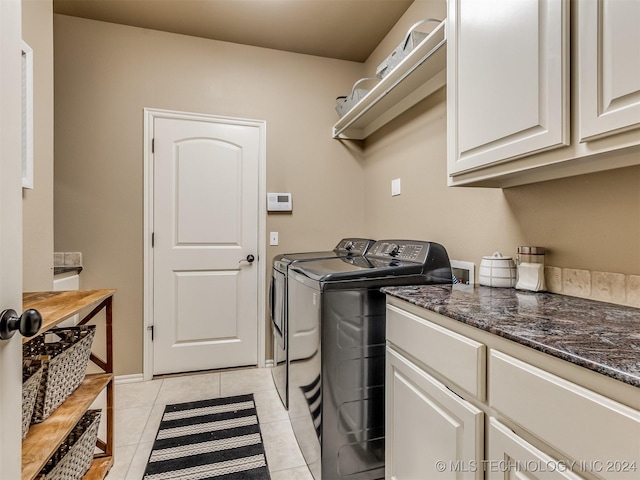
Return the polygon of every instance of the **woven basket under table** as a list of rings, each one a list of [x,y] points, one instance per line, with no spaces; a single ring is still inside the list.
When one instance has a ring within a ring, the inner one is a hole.
[[[49,360],[43,360],[43,372],[39,387],[31,423],[42,423],[57,408],[67,399],[84,380],[91,351],[92,342],[95,335],[95,325],[82,326],[52,329],[34,338],[23,345],[23,357],[40,356],[50,356]],[[56,341],[48,341],[52,333]]]
[[[100,410],[89,410],[84,415],[62,444],[47,463],[41,472],[45,474],[42,480],[74,480],[81,479],[89,469],[93,460],[97,437],[100,418]]]
[[[34,357],[23,359],[23,372],[22,395],[22,439],[24,439],[29,429],[30,424],[35,405],[43,371],[43,364],[40,358]]]

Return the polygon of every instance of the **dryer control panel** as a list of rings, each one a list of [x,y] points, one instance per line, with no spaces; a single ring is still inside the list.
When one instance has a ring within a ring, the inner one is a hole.
[[[343,238],[336,246],[333,251],[341,255],[364,255],[368,250],[376,241],[370,239],[356,238]]]

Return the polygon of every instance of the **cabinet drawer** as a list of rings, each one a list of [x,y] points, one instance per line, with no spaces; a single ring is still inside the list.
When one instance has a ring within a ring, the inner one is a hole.
[[[579,480],[583,479],[574,473],[571,463],[557,461],[524,440],[494,418],[489,418],[488,445],[488,461],[485,468],[488,480],[507,480],[515,477],[521,478],[519,474],[526,474],[526,479],[547,480]]]
[[[640,466],[640,412],[495,350],[491,350],[489,361],[489,403],[496,410],[555,449],[578,462],[584,462],[597,476],[607,479],[637,479]]]
[[[391,305],[387,305],[387,340],[408,353],[427,366],[453,382],[482,401],[485,395],[485,380],[486,350],[484,345]]]

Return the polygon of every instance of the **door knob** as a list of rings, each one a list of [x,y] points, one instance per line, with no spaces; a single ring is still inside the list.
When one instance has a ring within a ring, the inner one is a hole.
[[[30,337],[36,334],[42,326],[42,316],[36,309],[27,309],[22,315],[18,316],[15,310],[11,309],[8,309],[3,311],[0,317],[0,339],[6,340],[11,338],[17,329],[24,337]]]
[[[242,259],[238,262],[240,263],[244,262],[248,262],[250,264],[254,262],[255,260],[255,259],[254,255],[250,254],[248,255],[247,255],[246,259]]]

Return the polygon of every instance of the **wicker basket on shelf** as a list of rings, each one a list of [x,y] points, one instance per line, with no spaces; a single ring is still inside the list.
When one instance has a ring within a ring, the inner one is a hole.
[[[23,358],[22,389],[22,439],[24,439],[29,429],[43,372],[43,363],[39,357]]]
[[[44,474],[43,480],[74,480],[81,479],[91,466],[93,460],[97,437],[100,418],[100,410],[88,410],[40,472]]]
[[[411,26],[403,40],[394,50],[376,69],[376,76],[381,79],[385,77],[405,58],[426,38],[431,34],[416,31],[417,28],[426,23],[433,22],[440,24],[442,20],[430,18],[425,18]]]
[[[369,81],[379,82],[379,78],[362,78],[355,82],[349,95],[345,96],[340,96],[335,99],[337,103],[335,108],[340,118],[343,116],[349,111],[370,92],[370,89],[356,88],[362,83]]]
[[[43,372],[38,391],[31,423],[42,423],[57,408],[67,399],[84,380],[91,351],[92,342],[95,335],[95,326],[72,327],[52,329],[45,333],[34,338],[23,345],[23,357],[42,356],[49,356],[48,360],[43,360]]]

